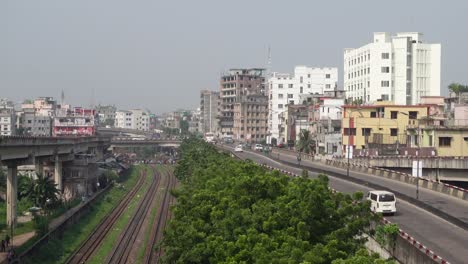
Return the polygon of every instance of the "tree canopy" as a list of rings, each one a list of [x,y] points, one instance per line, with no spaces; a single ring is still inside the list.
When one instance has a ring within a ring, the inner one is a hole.
[[[375,256],[363,255],[363,240],[361,235],[374,216],[370,212],[368,203],[362,200],[362,193],[357,193],[351,196],[331,191],[328,186],[328,178],[322,174],[317,180],[304,177],[291,178],[276,171],[272,172],[249,161],[235,160],[228,155],[219,153],[213,146],[197,139],[192,138],[184,141],[180,148],[181,158],[175,170],[176,175],[182,182],[181,187],[173,191],[178,201],[172,210],[173,216],[166,229],[163,244],[165,255],[163,261],[167,263],[333,263],[354,263],[363,258],[374,264]]]

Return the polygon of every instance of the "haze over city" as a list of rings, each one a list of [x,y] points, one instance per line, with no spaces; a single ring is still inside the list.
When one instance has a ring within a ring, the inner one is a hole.
[[[338,87],[343,86],[343,48],[361,46],[372,41],[372,32],[423,32],[425,42],[442,44],[441,82],[441,95],[447,94],[447,85],[452,82],[466,83],[468,64],[465,50],[468,36],[465,17],[468,6],[467,1],[393,1],[389,2],[371,1],[294,1],[290,2],[274,1],[107,1],[1,1],[0,10],[0,94],[18,103],[25,99],[40,96],[51,96],[59,98],[63,89],[67,103],[84,105],[99,104],[114,104],[120,109],[143,108],[156,113],[166,112],[178,108],[195,108],[198,104],[199,90],[204,89],[219,90],[219,75],[232,67],[267,67],[268,47],[271,47],[271,71],[292,72],[296,65],[338,67]]]

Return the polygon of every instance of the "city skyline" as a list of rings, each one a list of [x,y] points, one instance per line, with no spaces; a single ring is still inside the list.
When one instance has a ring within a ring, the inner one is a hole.
[[[0,25],[0,30],[6,38],[0,45],[0,89],[3,97],[9,98],[17,103],[21,100],[45,95],[60,98],[61,90],[65,92],[67,102],[73,105],[114,104],[120,109],[141,108],[157,113],[167,112],[175,108],[196,108],[199,89],[219,90],[219,77],[226,69],[240,67],[267,67],[268,46],[272,55],[271,70],[277,72],[290,72],[297,65],[325,67],[338,67],[338,87],[343,88],[343,52],[345,48],[356,48],[371,41],[373,32],[381,31],[394,32],[414,31],[423,32],[426,42],[442,44],[441,95],[447,95],[446,86],[452,82],[468,83],[464,70],[468,67],[468,60],[463,59],[466,32],[453,17],[462,17],[467,4],[462,1],[445,5],[436,1],[424,1],[425,13],[419,12],[420,2],[404,3],[405,9],[400,10],[397,3],[382,10],[379,4],[367,1],[358,6],[348,2],[318,3],[301,2],[285,5],[264,2],[233,6],[211,1],[184,4],[181,9],[178,3],[148,3],[140,5],[113,2],[112,9],[107,9],[109,2],[62,3],[58,2],[22,3],[10,1],[1,5],[0,14],[7,22]],[[248,19],[225,19],[225,12],[240,14]],[[316,12],[317,8],[326,12]]]

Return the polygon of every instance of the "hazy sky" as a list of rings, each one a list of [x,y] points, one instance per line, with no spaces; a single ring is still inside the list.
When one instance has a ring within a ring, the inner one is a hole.
[[[295,65],[323,66],[338,66],[340,87],[342,83],[343,49],[347,47],[357,47],[371,41],[373,31],[423,31],[425,41],[442,43],[442,88],[451,82],[468,83],[468,1],[375,1],[329,1],[255,1],[191,0],[181,1],[55,0],[2,0],[0,4],[0,97],[7,97],[17,102],[39,96],[52,96],[59,98],[63,89],[68,103],[87,106],[93,103],[114,104],[121,108],[147,108],[157,113],[182,108],[196,108],[199,103],[199,89],[217,90],[220,72],[232,67],[265,67],[267,59],[267,47],[272,46],[272,71],[292,72]]]

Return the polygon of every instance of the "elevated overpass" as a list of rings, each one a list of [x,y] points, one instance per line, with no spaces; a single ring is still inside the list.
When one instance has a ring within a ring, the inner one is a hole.
[[[176,140],[154,139],[129,139],[124,137],[122,138],[115,137],[111,139],[110,143],[110,147],[111,149],[120,148],[132,148],[149,146],[166,147],[172,147],[174,148],[179,147],[182,141],[180,140]]]
[[[151,136],[157,133],[150,131],[146,131],[133,129],[115,128],[107,128],[99,127],[97,130],[99,136],[110,136],[129,135],[136,135]]]
[[[422,176],[426,177],[433,180],[468,182],[468,157],[463,157],[453,156],[449,157],[427,156],[416,156],[407,155],[403,156],[372,156],[368,157],[360,156],[353,157],[353,162],[358,162],[369,166],[389,169],[406,173],[411,174],[412,170],[412,162],[419,159],[423,164],[423,169]]]
[[[92,137],[29,137],[10,136],[6,137],[0,137],[0,165],[8,167],[7,178],[7,225],[16,225],[17,201],[17,167],[20,165],[35,164],[37,173],[43,173],[44,169],[43,167],[45,163],[54,163],[54,180],[59,190],[63,191],[63,184],[62,174],[63,172],[62,163],[66,161],[74,161],[77,156],[85,156],[87,161],[88,157],[99,158],[110,144],[110,138]]]

